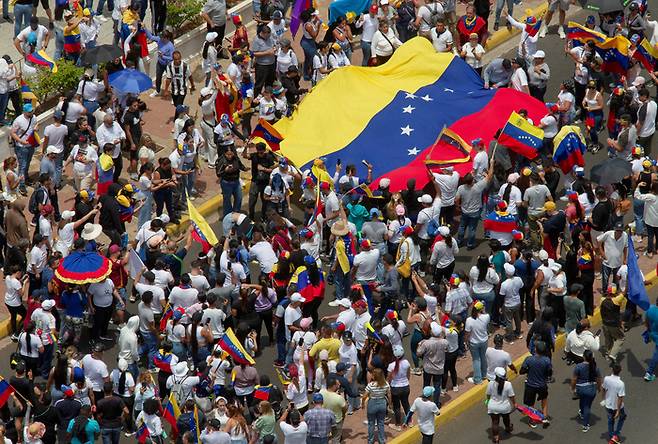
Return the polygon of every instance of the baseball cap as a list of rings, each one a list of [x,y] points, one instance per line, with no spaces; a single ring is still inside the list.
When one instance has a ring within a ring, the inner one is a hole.
[[[543,261],[548,260],[549,256],[547,252],[543,249],[539,251],[538,256],[539,260]]]
[[[614,230],[617,231],[622,231],[624,230],[624,226],[623,222],[619,221],[614,226]]]
[[[323,395],[319,393],[314,393],[312,399],[314,404],[315,403],[323,403]]]
[[[539,50],[534,53],[533,58],[545,58],[545,52],[541,50]]]
[[[425,204],[430,204],[434,201],[433,200],[430,194],[423,194],[422,196],[418,198],[418,202]]]
[[[299,293],[296,292],[291,295],[290,301],[293,302],[305,302],[306,299]]]
[[[336,365],[336,372],[341,372],[346,370],[347,369],[347,365],[345,363],[341,362]]]
[[[434,395],[435,389],[433,386],[425,386],[422,393],[424,398],[430,398]]]
[[[363,239],[360,243],[361,248],[366,249],[371,247],[371,243],[370,240],[366,239]]]
[[[554,211],[556,210],[556,206],[554,202],[550,201],[548,201],[544,204],[543,209],[543,210],[547,212],[550,211]]]
[[[502,367],[496,367],[494,370],[495,377],[504,378],[506,377],[506,372],[504,368]]]

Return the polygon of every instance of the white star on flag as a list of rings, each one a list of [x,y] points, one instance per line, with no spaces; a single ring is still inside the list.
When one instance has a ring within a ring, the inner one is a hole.
[[[434,100],[428,95],[426,95],[420,98],[425,101],[427,102],[432,101]]]
[[[414,109],[415,111],[415,108],[410,105],[403,108],[403,113],[407,113],[411,114]]]
[[[411,148],[413,149],[407,149],[409,157],[410,156],[415,156],[421,151],[416,147]]]
[[[409,99],[413,99],[417,98],[417,96],[411,93],[406,93],[406,97],[404,98]]]
[[[401,135],[404,135],[411,136],[411,132],[415,130],[408,125],[404,127],[401,127]]]

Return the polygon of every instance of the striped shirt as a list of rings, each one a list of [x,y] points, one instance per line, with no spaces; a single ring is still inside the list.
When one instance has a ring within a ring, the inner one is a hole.
[[[374,381],[368,384],[365,389],[368,394],[370,399],[385,399],[388,391],[390,387],[387,382],[384,386],[380,386]]]
[[[191,78],[191,73],[187,64],[181,61],[179,65],[175,65],[173,61],[167,65],[165,72],[165,77],[171,80],[171,95],[187,95],[187,80]]]

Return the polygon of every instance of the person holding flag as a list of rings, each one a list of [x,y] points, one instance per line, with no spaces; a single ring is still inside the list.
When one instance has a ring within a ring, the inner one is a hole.
[[[528,15],[523,23],[514,19],[511,10],[507,10],[504,14],[508,24],[508,28],[513,27],[518,29],[521,31],[521,35],[517,51],[517,56],[525,60],[527,66],[532,65],[533,56],[537,52],[538,32],[541,26],[542,19],[531,15]]]

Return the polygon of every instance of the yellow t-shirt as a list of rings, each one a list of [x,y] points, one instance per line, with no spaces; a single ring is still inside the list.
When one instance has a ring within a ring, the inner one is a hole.
[[[341,341],[336,338],[322,338],[315,343],[310,350],[309,355],[314,357],[317,361],[319,359],[318,355],[321,350],[327,350],[328,354],[328,359],[334,361],[339,361],[339,349],[341,345]]]
[[[320,393],[323,397],[323,407],[333,412],[336,418],[336,422],[339,423],[343,420],[343,409],[346,403],[344,397],[334,392],[332,392],[326,389],[321,389]]]

